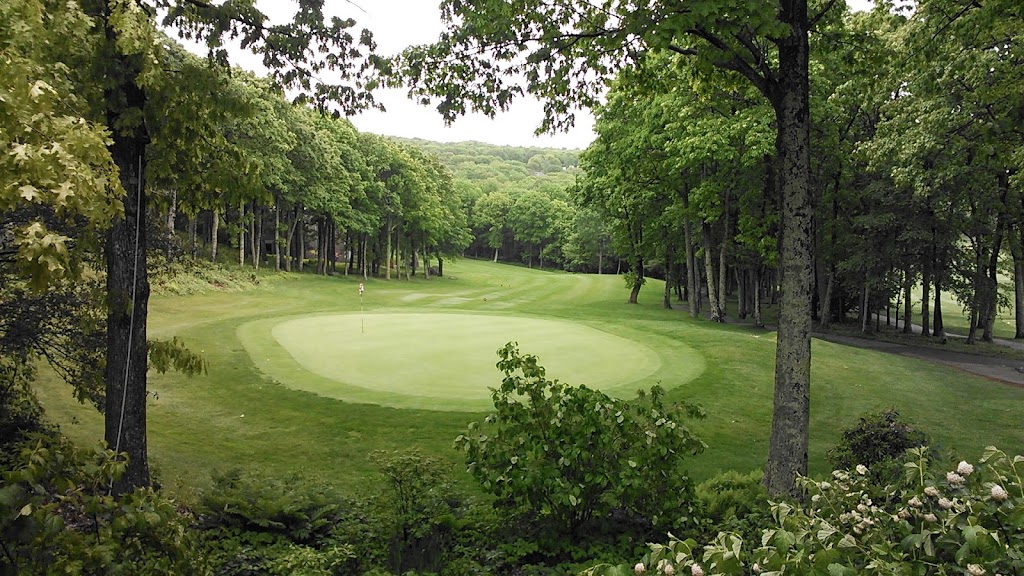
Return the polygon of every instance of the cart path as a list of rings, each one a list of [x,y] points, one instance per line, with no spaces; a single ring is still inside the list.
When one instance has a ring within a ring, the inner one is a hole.
[[[965,372],[1015,386],[1024,387],[1024,361],[994,356],[950,351],[927,347],[880,341],[826,333],[814,333],[813,337],[830,342],[904,356],[947,365]],[[1011,344],[1020,345],[1016,342],[1007,341]]]

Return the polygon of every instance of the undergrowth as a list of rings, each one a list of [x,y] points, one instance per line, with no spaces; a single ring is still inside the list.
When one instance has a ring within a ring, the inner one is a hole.
[[[185,258],[169,261],[160,255],[150,255],[149,265],[151,290],[153,294],[174,295],[200,294],[216,291],[234,292],[247,290],[267,282],[272,282],[284,277],[284,274],[269,270],[254,271],[250,266],[242,268],[198,259]]]

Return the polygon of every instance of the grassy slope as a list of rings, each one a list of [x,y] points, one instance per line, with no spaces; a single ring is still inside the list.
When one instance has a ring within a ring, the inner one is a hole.
[[[333,400],[277,385],[257,369],[235,333],[241,325],[262,318],[357,311],[356,278],[291,276],[246,292],[154,297],[151,307],[151,336],[177,335],[209,358],[210,375],[193,381],[172,374],[151,377],[150,452],[164,481],[183,492],[205,485],[212,470],[241,465],[273,472],[299,470],[331,480],[344,489],[371,489],[377,477],[370,452],[415,447],[448,460],[460,470],[459,456],[451,448],[452,439],[481,414],[391,408]],[[464,261],[445,266],[449,276],[440,280],[367,281],[367,311],[443,312],[448,311],[499,313],[576,321],[640,342],[660,356],[663,367],[651,378],[673,388],[670,397],[698,402],[709,416],[694,426],[711,448],[693,461],[694,476],[705,477],[721,469],[749,470],[761,466],[766,455],[773,382],[774,334],[733,325],[717,325],[689,319],[683,311],[661,309],[661,284],[653,280],[643,289],[640,306],[625,306],[626,291],[620,278],[541,272],[486,262]],[[1024,445],[1024,433],[1016,424],[1024,418],[1024,389],[1005,386],[921,361],[815,341],[812,395],[811,472],[826,471],[825,452],[861,413],[894,406],[946,446],[972,458],[987,444],[1011,447]],[[76,439],[92,442],[103,434],[99,416],[87,408],[74,405],[65,388],[51,381],[40,384],[40,396],[51,417]],[[678,354],[682,343],[703,357],[703,372],[690,380],[702,359],[691,353]],[[387,372],[390,363],[383,357],[379,369]],[[676,374],[688,382],[675,387]],[[585,384],[566,375],[566,382]]]

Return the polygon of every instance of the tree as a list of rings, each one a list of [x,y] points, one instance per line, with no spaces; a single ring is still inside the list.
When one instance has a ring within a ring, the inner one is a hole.
[[[542,131],[572,124],[572,106],[594,106],[603,87],[603,78],[651,51],[670,51],[699,58],[702,65],[732,70],[752,83],[773,107],[775,113],[778,184],[782,199],[781,301],[776,366],[776,388],[771,438],[765,480],[771,494],[798,496],[797,475],[806,474],[809,413],[812,252],[813,246],[810,168],[809,31],[835,3],[829,1],[818,14],[809,14],[807,0],[781,0],[777,10],[765,10],[763,5],[725,0],[707,0],[680,6],[618,6],[613,11],[602,5],[573,0],[469,3],[449,0],[442,3],[442,16],[449,29],[435,44],[408,49],[396,64],[413,95],[426,102],[439,98],[438,110],[449,121],[471,109],[491,114],[504,110],[514,98],[528,92],[546,100]]]
[[[227,57],[222,45],[225,38],[239,38],[243,46],[261,55],[278,83],[299,88],[307,97],[321,102],[336,101],[346,112],[374,105],[364,76],[370,65],[362,49],[373,49],[372,37],[365,31],[356,39],[349,32],[355,21],[335,18],[325,22],[322,3],[301,1],[292,23],[270,25],[266,16],[247,1],[215,5],[202,1],[160,0],[151,4],[133,0],[112,2],[92,0],[84,4],[85,12],[95,23],[87,43],[95,46],[91,70],[95,84],[103,87],[103,96],[90,103],[101,109],[100,118],[112,132],[109,150],[126,193],[124,217],[113,220],[106,240],[108,311],[107,330],[106,395],[112,409],[107,411],[105,435],[109,445],[128,454],[128,470],[113,489],[118,492],[149,484],[145,422],[147,349],[146,330],[149,290],[146,265],[146,214],[148,206],[145,178],[147,160],[146,151],[157,125],[153,120],[175,111],[152,109],[153,95],[170,84],[190,82],[188,77],[177,77],[161,68],[154,15],[163,10],[165,25],[177,26],[184,36],[204,41],[210,49],[211,63],[226,63]],[[316,83],[317,73],[328,68],[335,69],[343,84]],[[329,58],[309,59],[312,51],[334,51]]]

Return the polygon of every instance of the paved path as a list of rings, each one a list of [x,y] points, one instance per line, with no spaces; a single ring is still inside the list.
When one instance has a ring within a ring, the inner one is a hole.
[[[814,333],[813,337],[836,343],[910,357],[943,364],[977,375],[1008,384],[1024,387],[1024,361],[984,355],[943,350],[935,348],[887,342],[827,333]],[[1003,341],[1017,348],[1022,343],[1010,341]]]

